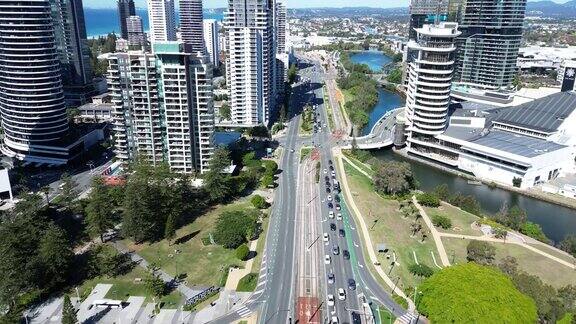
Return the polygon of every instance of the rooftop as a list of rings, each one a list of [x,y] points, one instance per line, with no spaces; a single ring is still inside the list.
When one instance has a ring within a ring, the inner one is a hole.
[[[519,135],[503,131],[492,130],[480,134],[469,140],[470,143],[487,147],[511,154],[528,158],[532,158],[540,155],[561,149],[567,147],[550,141],[547,141],[527,136]]]
[[[549,133],[556,131],[562,123],[576,108],[576,92],[561,92],[517,106],[499,110],[499,115],[495,118],[494,122],[502,123]]]

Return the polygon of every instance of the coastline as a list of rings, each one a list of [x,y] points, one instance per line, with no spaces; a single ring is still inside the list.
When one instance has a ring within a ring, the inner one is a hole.
[[[491,182],[457,170],[449,168],[437,163],[415,156],[407,154],[404,150],[399,150],[395,148],[391,148],[393,152],[409,160],[429,166],[447,173],[449,173],[468,180],[478,181],[489,187],[495,187],[520,194],[532,198],[567,208],[574,210],[576,210],[576,200],[564,197],[556,197],[540,191],[519,189],[519,188],[495,182]]]

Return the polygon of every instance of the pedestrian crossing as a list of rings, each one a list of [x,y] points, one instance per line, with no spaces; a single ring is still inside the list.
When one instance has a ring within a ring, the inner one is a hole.
[[[397,319],[397,321],[398,323],[411,324],[416,322],[417,316],[417,315],[408,312],[406,313]]]
[[[243,306],[237,310],[236,313],[242,318],[246,317],[252,313],[252,311],[248,308],[245,306]]]

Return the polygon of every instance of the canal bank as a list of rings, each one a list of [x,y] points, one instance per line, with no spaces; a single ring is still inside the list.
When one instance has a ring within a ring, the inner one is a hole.
[[[418,183],[419,189],[429,192],[439,185],[446,184],[451,194],[458,193],[473,196],[479,203],[484,214],[493,215],[497,213],[505,203],[509,207],[516,205],[526,211],[528,220],[540,225],[547,237],[557,243],[563,239],[569,234],[576,233],[576,210],[559,204],[555,201],[551,203],[546,197],[538,196],[534,193],[513,190],[492,185],[473,183],[468,181],[478,179],[449,168],[442,168],[435,164],[422,160],[397,154],[389,149],[383,149],[372,152],[377,159],[384,161],[398,161],[407,162],[411,165],[414,176]]]

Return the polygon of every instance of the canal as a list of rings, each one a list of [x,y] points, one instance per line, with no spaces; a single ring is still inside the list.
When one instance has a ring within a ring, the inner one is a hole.
[[[395,93],[379,87],[378,90],[378,102],[374,108],[369,113],[369,123],[361,130],[360,134],[365,135],[369,134],[371,130],[376,123],[386,112],[404,105],[404,101],[402,97]],[[350,56],[351,61],[358,64],[366,64],[372,71],[376,73],[380,72],[382,67],[388,63],[392,62],[392,58],[379,51],[364,51],[353,53]]]
[[[480,204],[483,212],[489,215],[497,213],[503,204],[507,203],[510,207],[516,205],[525,210],[529,220],[540,225],[547,236],[555,242],[561,241],[567,234],[576,233],[576,210],[560,206],[499,188],[494,188],[484,185],[477,185],[469,184],[467,180],[428,165],[409,160],[392,152],[389,148],[373,152],[376,157],[382,160],[390,160],[405,161],[411,164],[414,175],[419,184],[419,188],[428,191],[441,184],[447,184],[451,192],[474,196]],[[386,112],[403,105],[403,99],[395,93],[379,89],[379,101],[375,108],[369,113],[370,119],[369,123],[363,130],[363,134],[368,133],[376,121]],[[373,51],[365,51],[352,54],[350,59],[354,62],[367,64],[374,72],[379,72],[382,66],[392,60],[381,52]]]

